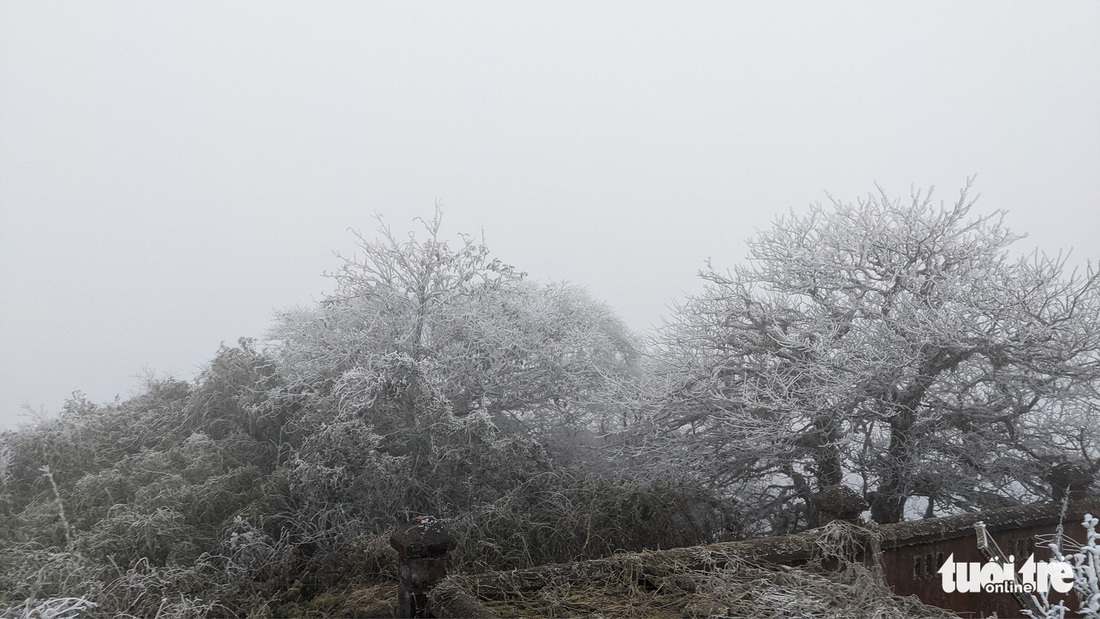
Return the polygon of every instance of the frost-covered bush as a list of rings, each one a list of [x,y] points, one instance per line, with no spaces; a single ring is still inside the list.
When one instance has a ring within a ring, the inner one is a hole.
[[[1054,542],[1049,545],[1054,560],[1072,564],[1074,575],[1073,592],[1078,601],[1077,615],[1089,619],[1100,619],[1100,551],[1100,533],[1097,529],[1100,519],[1086,513],[1082,522],[1086,535],[1084,544],[1076,544],[1069,540],[1061,539],[1061,543]],[[1053,604],[1045,593],[1033,598],[1043,613],[1038,619],[1063,619],[1068,608],[1061,602]]]
[[[27,599],[22,606],[13,606],[6,609],[0,615],[3,619],[45,619],[66,618],[87,615],[96,608],[97,604],[81,597],[59,597],[45,600]]]
[[[380,240],[359,239],[361,252],[333,274],[337,290],[319,304],[282,313],[263,344],[242,338],[235,347],[222,346],[194,381],[149,379],[142,394],[102,406],[74,396],[59,418],[6,434],[0,444],[0,616],[79,614],[95,617],[247,616],[351,582],[374,582],[395,577],[396,565],[387,537],[395,525],[418,513],[447,518],[459,534],[458,564],[464,569],[496,569],[609,554],[619,549],[692,544],[730,533],[730,510],[688,474],[637,468],[607,437],[627,427],[636,398],[622,398],[626,377],[636,378],[640,343],[608,308],[574,285],[533,283],[468,236],[452,243],[441,237],[439,216],[423,224],[428,238],[399,238],[383,226]]]
[[[558,470],[531,477],[527,483],[515,487],[495,501],[482,504],[458,514],[452,523],[460,543],[453,556],[461,570],[469,572],[517,568],[607,556],[619,550],[638,550],[690,546],[737,534],[738,522],[736,511],[730,503],[717,500],[690,476],[671,474],[656,478],[643,475],[620,474],[610,475]]]

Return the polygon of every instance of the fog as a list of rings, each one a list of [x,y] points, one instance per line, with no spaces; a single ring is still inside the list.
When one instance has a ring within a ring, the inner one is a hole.
[[[445,232],[483,234],[496,256],[542,281],[566,280],[584,285],[639,331],[660,323],[672,303],[702,286],[695,274],[709,257],[719,267],[743,260],[746,240],[777,216],[832,196],[847,202],[876,188],[906,199],[912,187],[934,186],[949,203],[972,173],[982,213],[1004,208],[1010,228],[1029,234],[1019,252],[1072,250],[1071,266],[1100,255],[1100,3],[852,3],[454,3],[32,3],[0,4],[0,426],[19,424],[22,404],[52,415],[76,389],[101,402],[132,393],[144,371],[190,379],[221,343],[263,334],[278,308],[315,302],[332,286],[321,274],[340,265],[331,252],[353,252],[351,227],[373,237],[374,212],[400,232],[443,202]]]

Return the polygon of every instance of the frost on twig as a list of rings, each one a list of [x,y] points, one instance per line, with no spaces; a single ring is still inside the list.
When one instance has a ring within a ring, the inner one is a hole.
[[[1100,520],[1090,514],[1086,514],[1082,521],[1086,534],[1086,541],[1082,544],[1078,544],[1066,538],[1061,538],[1049,545],[1054,560],[1072,563],[1074,576],[1073,590],[1078,602],[1077,615],[1089,619],[1100,619],[1100,582],[1097,575],[1100,570],[1100,532],[1096,531]],[[1033,619],[1064,619],[1067,608],[1063,602],[1051,603],[1046,593],[1041,593],[1038,597],[1034,597],[1043,614],[1036,617],[1031,613]]]

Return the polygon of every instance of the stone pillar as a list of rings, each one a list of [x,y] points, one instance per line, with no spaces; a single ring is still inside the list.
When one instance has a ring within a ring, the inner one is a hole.
[[[456,543],[442,521],[430,516],[419,516],[406,526],[391,535],[390,544],[399,554],[399,575],[397,601],[397,616],[406,618],[427,617],[427,594],[434,585],[446,576],[447,553],[455,547]]]

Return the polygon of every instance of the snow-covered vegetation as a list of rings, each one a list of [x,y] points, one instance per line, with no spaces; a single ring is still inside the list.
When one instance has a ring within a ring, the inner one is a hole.
[[[445,518],[458,535],[455,569],[468,572],[525,567],[636,550],[801,530],[821,523],[809,498],[827,486],[846,483],[867,499],[875,521],[896,522],[918,501],[930,515],[1030,501],[1045,495],[1049,468],[1066,460],[1099,467],[1100,281],[1095,272],[1066,274],[1058,261],[1039,256],[1014,261],[1006,250],[1015,238],[996,216],[974,217],[965,192],[956,204],[940,209],[918,196],[908,205],[879,196],[782,218],[750,244],[750,260],[728,272],[706,269],[707,291],[682,303],[664,329],[648,336],[632,333],[612,311],[576,285],[534,283],[471,237],[445,238],[439,212],[416,233],[400,237],[384,226],[332,275],[336,290],[317,305],[281,312],[267,336],[222,347],[195,380],[150,379],[140,396],[99,404],[75,394],[57,417],[4,434],[0,443],[0,615],[8,617],[99,616],[162,617],[293,614],[308,599],[336,586],[392,580],[397,567],[387,537],[396,525],[420,513]]]

